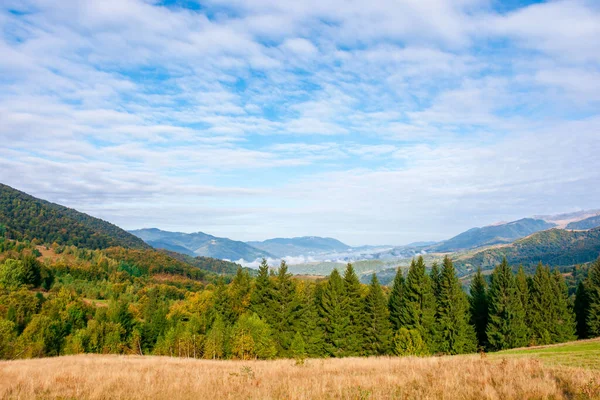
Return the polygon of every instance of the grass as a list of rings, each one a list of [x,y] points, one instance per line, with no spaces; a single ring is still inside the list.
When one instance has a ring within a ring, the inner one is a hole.
[[[561,357],[570,353],[577,354],[590,351],[590,359],[595,357],[600,341],[591,341],[534,349],[514,350],[482,356],[476,355],[447,357],[407,358],[386,357],[376,358],[310,359],[303,365],[298,365],[292,360],[258,361],[217,361],[145,356],[82,355],[42,359],[6,361],[0,363],[0,398],[5,399],[150,399],[389,399],[581,399],[600,398],[600,370],[560,365]],[[559,357],[548,363],[540,354],[553,354]]]
[[[600,370],[600,339],[593,339],[589,340],[585,340],[560,344],[508,350],[489,354],[490,358],[514,358],[525,357],[537,359],[549,366],[559,366],[576,367]]]

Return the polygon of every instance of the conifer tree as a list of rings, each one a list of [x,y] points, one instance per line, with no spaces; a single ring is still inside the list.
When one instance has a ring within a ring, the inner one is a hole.
[[[321,285],[314,285],[314,287],[307,287],[302,298],[302,305],[303,309],[299,331],[302,335],[305,345],[307,355],[313,357],[321,357],[325,355],[324,335],[319,318],[319,306],[321,303],[322,294],[321,293],[322,289]]]
[[[347,342],[347,355],[360,355],[363,351],[363,338],[365,323],[363,316],[364,306],[361,291],[361,285],[352,265],[349,262],[344,274],[344,292],[347,299],[348,307],[349,324]]]
[[[589,305],[587,313],[587,332],[589,337],[595,337],[600,336],[600,258],[592,264],[589,270],[587,279],[586,292],[588,297]]]
[[[480,268],[478,268],[476,273],[471,282],[470,287],[470,294],[469,298],[471,323],[474,327],[476,334],[478,343],[480,347],[485,348],[487,345],[487,336],[486,331],[488,320],[488,301],[487,284]]]
[[[388,302],[388,307],[390,314],[390,321],[392,325],[393,331],[398,331],[401,327],[400,316],[402,295],[403,291],[404,282],[405,282],[401,268],[398,267],[397,270]]]
[[[258,274],[254,281],[254,287],[250,297],[250,309],[262,319],[269,323],[272,319],[271,311],[273,303],[273,285],[270,279],[269,267],[266,259],[263,258],[258,270]]]
[[[525,320],[527,332],[527,337],[530,338],[529,328],[531,321],[529,320],[530,314],[530,280],[525,273],[523,266],[524,265],[520,265],[517,273],[515,277],[515,283],[517,290],[518,296],[521,302],[525,316]]]
[[[282,260],[275,279],[274,286],[274,295],[271,321],[267,320],[276,333],[275,336],[276,347],[279,355],[286,355],[290,347],[295,333],[298,329],[297,325],[300,320],[301,304],[296,293],[295,281],[291,277],[286,262]]]
[[[552,337],[551,333],[555,320],[556,312],[555,314],[553,284],[549,268],[539,263],[532,279],[530,302],[529,316],[528,320],[530,329],[531,344],[538,345],[543,345],[552,343]]]
[[[440,294],[441,284],[441,278],[442,278],[440,269],[438,264],[436,260],[432,265],[431,271],[430,272],[430,276],[433,292],[437,302],[439,298]]]
[[[225,343],[227,339],[227,333],[226,326],[221,316],[217,315],[210,330],[209,330],[204,343],[204,349],[203,354],[205,359],[214,359],[223,358],[225,354]]]
[[[557,268],[552,274],[552,287],[554,295],[554,322],[551,331],[552,339],[553,343],[558,343],[575,340],[576,336],[576,328],[574,314],[569,303],[568,288],[564,278]]]
[[[577,288],[576,293],[574,304],[574,309],[576,320],[576,327],[577,335],[579,339],[583,339],[588,338],[587,321],[588,314],[589,310],[589,300],[585,283],[584,281],[580,281]]]
[[[446,256],[443,262],[443,267],[438,279],[439,291],[439,295],[437,305],[437,351],[447,354],[458,354],[476,351],[476,337],[474,329],[469,323],[469,302],[456,275],[456,271],[450,258]]]
[[[499,350],[523,346],[527,344],[527,334],[524,311],[518,295],[512,269],[504,258],[502,263],[496,267],[492,275],[490,287],[488,294],[489,308],[488,319],[488,326],[486,331],[489,348],[492,350]]]
[[[421,336],[431,352],[435,352],[435,323],[436,303],[430,278],[426,273],[423,259],[421,256],[416,260],[412,260],[403,289],[401,303],[399,319],[401,326],[409,330],[416,329]]]
[[[345,295],[343,279],[335,268],[330,275],[322,293],[321,297],[319,313],[321,318],[321,323],[324,333],[325,350],[330,356],[341,357],[347,354],[347,342],[350,320],[348,314],[348,307],[347,298]]]
[[[251,287],[251,278],[248,272],[240,267],[238,267],[237,271],[229,287],[230,297],[230,307],[235,319],[239,318],[243,314],[247,311],[250,305]]]
[[[389,317],[389,312],[384,294],[375,273],[373,275],[368,293],[365,299],[365,305],[364,312],[366,323],[364,329],[364,350],[367,355],[383,355],[389,353],[391,349],[392,332]]]

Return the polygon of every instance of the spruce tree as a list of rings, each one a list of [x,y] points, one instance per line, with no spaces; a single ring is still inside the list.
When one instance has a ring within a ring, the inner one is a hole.
[[[441,278],[442,278],[440,269],[438,264],[436,260],[432,265],[431,271],[430,272],[430,276],[433,292],[437,302],[439,298],[440,294],[441,284]]]
[[[529,327],[531,323],[529,319],[530,315],[530,280],[525,273],[523,266],[524,265],[520,265],[517,273],[515,277],[515,283],[517,290],[518,296],[521,301],[522,306],[525,314],[525,320],[527,332],[528,339],[530,335],[529,331]]]
[[[365,305],[364,312],[366,323],[364,329],[364,350],[366,355],[381,355],[388,354],[391,349],[392,334],[391,325],[389,319],[389,312],[384,294],[375,273],[373,275],[368,293],[365,299]]]
[[[420,256],[417,261],[413,260],[410,265],[409,269],[402,293],[400,312],[399,315],[400,325],[410,330],[415,328],[419,333],[431,352],[435,352],[435,324],[436,302],[430,278],[426,273],[423,258]]]
[[[476,337],[474,329],[469,323],[469,303],[466,295],[456,275],[456,271],[450,258],[446,256],[443,262],[443,267],[438,279],[439,291],[439,295],[437,305],[437,351],[447,354],[458,354],[476,351]]]
[[[361,285],[352,265],[349,262],[344,274],[344,292],[347,299],[349,322],[347,342],[347,355],[360,355],[363,351],[363,338],[365,323],[363,316],[363,301],[361,291]]]
[[[229,286],[230,298],[230,304],[231,310],[237,320],[238,318],[247,311],[250,305],[251,287],[251,278],[247,270],[245,270],[241,267],[238,267],[236,274]]]
[[[573,311],[569,302],[568,289],[566,282],[564,278],[557,268],[555,269],[552,275],[552,287],[554,295],[554,314],[555,318],[551,331],[552,339],[553,343],[558,343],[575,340],[576,336],[576,325]]]
[[[518,295],[512,269],[504,258],[502,263],[495,268],[492,276],[488,296],[489,307],[488,312],[488,326],[486,330],[488,345],[491,350],[499,350],[523,346],[527,344],[527,334],[524,311]]]
[[[396,273],[393,284],[388,303],[388,307],[390,314],[390,322],[392,323],[392,327],[394,331],[398,331],[401,327],[400,317],[402,296],[403,292],[404,282],[405,282],[402,271],[400,267],[398,267]]]
[[[589,270],[587,279],[586,292],[588,297],[589,305],[587,313],[587,332],[589,337],[595,337],[600,336],[600,258],[592,264]]]
[[[282,260],[275,279],[274,286],[273,306],[272,311],[271,320],[267,319],[267,321],[271,326],[275,332],[274,336],[277,350],[279,355],[286,355],[290,347],[295,333],[298,329],[298,324],[300,320],[301,304],[297,295],[296,290],[295,283],[290,274],[286,263]]]
[[[553,285],[550,271],[548,267],[539,263],[532,280],[528,321],[530,329],[531,344],[536,345],[543,345],[552,343],[552,337],[551,333],[556,316],[555,314]]]
[[[337,357],[341,357],[347,354],[347,339],[349,331],[350,320],[348,314],[348,307],[347,298],[345,295],[343,279],[335,268],[331,273],[320,297],[319,312],[322,327],[324,334],[324,345],[326,353],[331,356]]]
[[[250,309],[269,324],[272,320],[271,312],[273,304],[273,285],[270,278],[269,266],[266,259],[263,258],[258,270],[258,274],[254,282],[254,287],[250,297]]]
[[[470,308],[470,322],[474,327],[476,334],[479,347],[484,348],[487,346],[487,336],[486,331],[488,320],[488,301],[487,284],[483,275],[480,266],[471,281],[470,288],[469,302]]]
[[[587,320],[589,309],[589,299],[584,281],[580,281],[577,288],[575,300],[574,305],[574,310],[576,318],[576,327],[577,335],[579,339],[583,339],[588,338]]]
[[[311,357],[321,357],[325,355],[324,334],[320,323],[318,310],[321,303],[321,286],[317,284],[305,288],[301,301],[303,310],[301,316],[301,320],[299,326],[299,330],[303,338],[307,355]]]

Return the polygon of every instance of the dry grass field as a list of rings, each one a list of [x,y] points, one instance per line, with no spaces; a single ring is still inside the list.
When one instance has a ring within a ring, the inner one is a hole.
[[[577,399],[600,398],[600,371],[592,369],[556,366],[549,366],[534,358],[465,356],[418,358],[359,358],[311,360],[300,366],[291,360],[261,361],[214,361],[160,357],[82,355],[54,358],[0,362],[0,398],[5,399],[225,399]]]

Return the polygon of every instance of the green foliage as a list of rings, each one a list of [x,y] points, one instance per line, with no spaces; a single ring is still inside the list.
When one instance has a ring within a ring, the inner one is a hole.
[[[294,337],[292,341],[291,348],[291,352],[293,357],[298,360],[304,360],[307,355],[306,349],[306,345],[302,336],[298,331]]]
[[[329,278],[323,290],[320,301],[319,313],[324,333],[325,350],[329,356],[340,357],[345,356],[348,352],[347,340],[349,331],[350,321],[348,313],[348,300],[345,294],[343,279],[335,268]]]
[[[527,344],[527,328],[525,324],[525,313],[520,300],[512,270],[505,258],[501,264],[497,266],[493,273],[488,294],[489,307],[488,324],[486,331],[489,348],[492,350],[499,350],[523,346]]]
[[[363,297],[361,291],[361,284],[358,277],[355,272],[353,266],[349,263],[346,268],[344,275],[344,293],[347,300],[349,321],[347,341],[347,355],[359,355],[364,352],[370,352],[363,345],[363,339],[368,339],[365,335],[366,322],[369,317],[368,313],[363,314],[364,310],[363,303]]]
[[[480,268],[479,267],[471,282],[470,287],[469,306],[471,319],[470,321],[474,328],[476,335],[479,347],[484,349],[487,345],[487,335],[486,330],[488,322],[488,310],[489,306],[488,301],[487,284]]]
[[[587,330],[588,336],[593,337],[600,336],[600,258],[598,258],[594,264],[590,268],[587,281],[586,292],[588,298],[589,304],[587,312]]]
[[[57,243],[61,245],[73,245],[93,249],[101,249],[113,246],[119,246],[144,249],[149,247],[140,239],[112,224],[65,207],[36,198],[0,183],[0,220],[3,221],[5,233],[0,236],[7,236],[12,239],[23,240],[29,240],[38,239],[45,243]]]
[[[16,339],[16,328],[14,323],[6,319],[0,318],[0,359],[8,359],[12,358]]]
[[[24,266],[22,262],[18,260],[6,259],[4,263],[0,264],[0,288],[11,290],[17,290],[20,286],[25,284],[26,280],[26,271]]]
[[[269,267],[266,259],[263,259],[259,268],[257,278],[255,279],[254,286],[250,299],[250,309],[261,318],[270,321],[271,317],[270,313],[272,304],[274,300],[273,285],[270,279]]]
[[[430,351],[433,351],[435,347],[435,324],[436,302],[430,278],[425,271],[425,265],[422,257],[419,257],[416,262],[412,261],[409,269],[402,293],[401,303],[399,317],[401,326],[410,330],[416,329],[427,345]]]
[[[588,290],[586,287],[586,282],[580,281],[577,288],[574,304],[574,309],[576,321],[576,329],[577,335],[579,339],[584,339],[588,338],[588,317],[590,302],[588,294]]]
[[[260,358],[261,359],[269,359],[275,357],[277,351],[271,333],[271,328],[255,314],[243,314],[233,327],[231,335],[231,349],[232,355],[236,358],[244,360]]]
[[[389,311],[387,307],[387,302],[378,280],[374,273],[372,279],[365,301],[364,316],[366,322],[364,326],[364,342],[363,347],[366,355],[382,355],[387,354],[390,350],[392,335],[391,324],[389,320]]]
[[[438,279],[438,287],[439,293],[437,301],[436,326],[436,351],[446,354],[458,354],[472,352],[476,350],[476,337],[474,329],[469,323],[469,303],[466,295],[462,289],[452,262],[449,257],[445,257],[443,263],[443,268]]]
[[[429,354],[427,346],[423,340],[418,330],[412,329],[400,328],[393,338],[393,353],[399,356],[423,356]]]
[[[292,340],[295,333],[298,329],[298,324],[300,321],[302,309],[300,301],[296,293],[296,288],[295,281],[292,279],[285,261],[281,261],[274,283],[273,300],[270,316],[267,320],[277,333],[275,338],[277,353],[282,356],[288,355]]]
[[[390,296],[388,302],[388,307],[390,314],[390,320],[394,331],[398,331],[401,327],[401,315],[400,317],[403,293],[404,283],[405,282],[401,268],[398,268],[394,279],[392,288]]]

